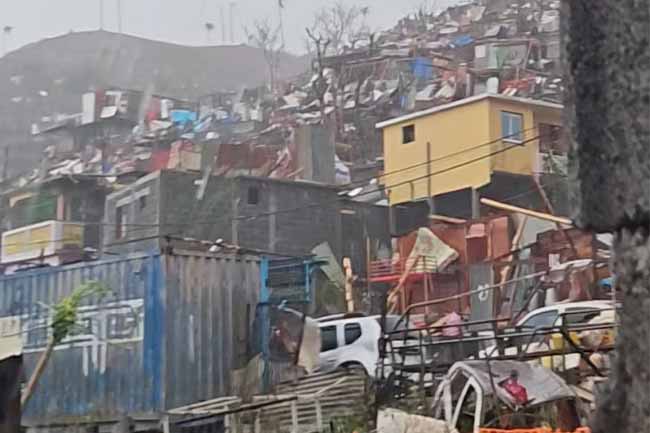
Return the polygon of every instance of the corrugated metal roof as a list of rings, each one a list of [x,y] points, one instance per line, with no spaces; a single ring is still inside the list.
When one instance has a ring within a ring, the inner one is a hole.
[[[451,109],[487,99],[494,99],[507,102],[512,102],[530,105],[547,108],[558,109],[563,109],[562,105],[535,99],[508,96],[500,94],[486,93],[466,98],[443,105],[393,118],[376,124],[376,129],[382,129],[397,124]]]

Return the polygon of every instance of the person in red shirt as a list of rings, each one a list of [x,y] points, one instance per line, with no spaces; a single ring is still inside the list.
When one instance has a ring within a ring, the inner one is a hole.
[[[513,398],[516,404],[520,406],[523,406],[527,404],[529,400],[526,388],[518,382],[518,373],[515,369],[511,373],[509,378],[501,382],[499,385],[507,391]]]

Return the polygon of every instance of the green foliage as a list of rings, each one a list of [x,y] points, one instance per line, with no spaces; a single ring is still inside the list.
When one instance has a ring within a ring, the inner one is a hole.
[[[77,317],[78,309],[82,301],[87,298],[93,296],[102,296],[110,292],[103,284],[95,281],[91,281],[83,284],[74,290],[72,294],[61,301],[53,307],[54,315],[52,326],[54,343],[57,344],[66,338],[72,331],[77,321]]]

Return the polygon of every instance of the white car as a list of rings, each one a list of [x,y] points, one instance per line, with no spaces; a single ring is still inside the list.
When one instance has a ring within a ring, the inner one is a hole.
[[[320,328],[321,342],[321,349],[319,370],[327,371],[339,368],[362,367],[370,377],[375,377],[378,364],[380,360],[380,352],[379,343],[381,336],[381,316],[367,316],[343,314],[328,316],[317,319]],[[398,324],[400,316],[386,316],[386,330],[405,330],[407,327],[405,323]],[[413,360],[407,355],[406,363],[419,363],[422,358],[414,353]],[[395,347],[399,346],[404,336],[403,333],[396,338]],[[407,328],[414,328],[413,324]]]
[[[597,318],[603,318],[605,322],[614,322],[614,316],[615,304],[610,301],[596,300],[598,301],[589,301],[566,303],[561,303],[533,310],[517,322],[516,328],[526,332],[567,325],[585,324]],[[519,346],[526,346],[529,352],[549,350],[544,342],[546,335],[541,335],[537,337],[513,337],[511,347],[505,348],[505,355],[517,355]],[[479,358],[498,356],[495,344],[480,352]],[[576,363],[580,355],[569,355],[572,359],[571,364]]]

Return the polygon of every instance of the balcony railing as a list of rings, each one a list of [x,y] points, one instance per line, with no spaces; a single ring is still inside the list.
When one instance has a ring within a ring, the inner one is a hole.
[[[373,281],[377,282],[382,281],[389,281],[397,279],[410,267],[410,274],[415,275],[419,275],[425,273],[433,273],[438,272],[438,265],[432,258],[421,257],[414,263],[408,262],[415,259],[387,259],[372,261],[369,264],[369,278]]]
[[[47,221],[4,232],[2,236],[2,246],[1,263],[6,264],[53,256],[65,248],[74,247],[82,248],[84,244],[84,228],[82,224],[53,221]]]

